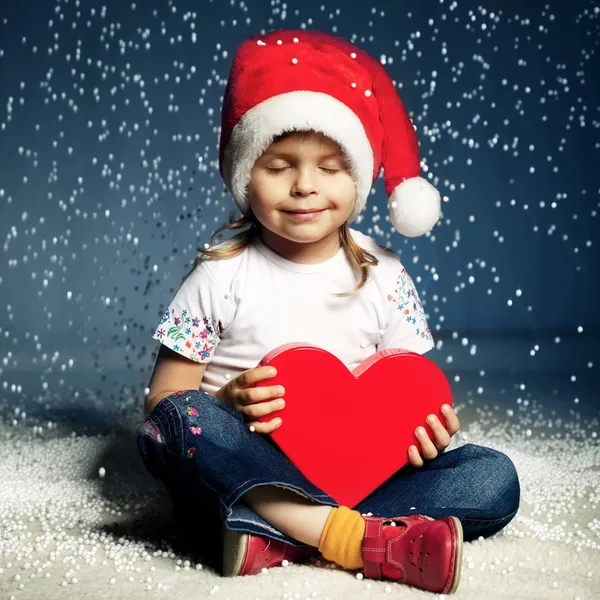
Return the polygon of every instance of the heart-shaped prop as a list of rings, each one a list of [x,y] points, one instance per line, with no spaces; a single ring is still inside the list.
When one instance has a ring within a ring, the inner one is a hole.
[[[412,443],[420,447],[414,432],[419,425],[424,426],[433,441],[433,432],[424,419],[430,414],[436,414],[442,423],[446,421],[440,410],[443,403],[453,405],[450,385],[440,368],[424,356],[402,349],[388,349],[377,352],[351,371],[334,355],[312,344],[292,343],[278,347],[265,356],[258,366],[274,366],[278,374],[273,378],[256,383],[255,387],[284,385],[286,407],[257,420],[265,423],[278,415],[282,417],[282,425],[270,434],[277,445],[308,479],[342,505],[354,507],[408,462],[408,449]]]

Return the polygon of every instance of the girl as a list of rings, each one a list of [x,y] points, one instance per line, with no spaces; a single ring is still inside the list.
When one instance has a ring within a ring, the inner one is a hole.
[[[257,574],[262,568],[310,558],[318,553],[348,570],[362,569],[365,577],[385,578],[441,594],[454,593],[460,581],[463,541],[493,535],[515,518],[520,502],[519,479],[508,456],[489,448],[469,444],[444,453],[460,424],[455,412],[447,405],[444,423],[431,414],[431,438],[421,426],[417,431],[420,446],[410,448],[407,464],[353,509],[340,505],[304,477],[267,435],[282,424],[280,416],[262,424],[256,419],[282,409],[286,391],[277,385],[254,388],[253,384],[277,376],[270,367],[255,367],[268,352],[288,342],[309,342],[329,351],[353,369],[377,350],[400,347],[425,354],[434,344],[417,291],[397,255],[349,226],[364,207],[372,185],[383,165],[392,225],[402,234],[413,237],[430,231],[440,217],[440,195],[419,173],[418,145],[413,125],[385,70],[374,58],[345,40],[321,32],[279,31],[245,41],[235,56],[224,98],[220,147],[220,172],[243,216],[217,230],[242,230],[230,240],[200,253],[153,335],[162,343],[145,402],[146,420],[138,435],[139,450],[148,470],[165,484],[173,500],[178,521],[185,529],[196,526],[206,541],[222,534],[219,565],[224,575]]]

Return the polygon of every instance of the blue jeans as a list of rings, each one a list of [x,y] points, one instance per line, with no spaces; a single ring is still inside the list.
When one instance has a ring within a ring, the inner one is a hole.
[[[186,528],[198,526],[204,535],[218,536],[224,520],[226,527],[274,538],[299,547],[305,545],[283,534],[238,500],[247,491],[257,486],[271,484],[292,488],[317,503],[338,507],[336,501],[306,478],[268,436],[250,432],[242,414],[228,407],[209,394],[194,389],[173,394],[161,400],[148,416],[137,437],[139,452],[148,471],[165,485],[175,505],[174,514],[179,525]],[[461,520],[466,541],[495,534],[507,525],[517,513],[520,501],[520,484],[514,464],[505,454],[483,446],[468,444],[444,453],[419,468],[406,464],[354,508],[363,514],[371,513],[375,516],[391,517],[421,514],[436,518],[453,515]]]

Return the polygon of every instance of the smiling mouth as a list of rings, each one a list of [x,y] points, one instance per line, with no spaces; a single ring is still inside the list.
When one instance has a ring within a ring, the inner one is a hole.
[[[313,214],[319,212],[321,212],[326,209],[316,209],[312,210],[307,210],[287,211],[282,211],[284,212],[292,214]]]

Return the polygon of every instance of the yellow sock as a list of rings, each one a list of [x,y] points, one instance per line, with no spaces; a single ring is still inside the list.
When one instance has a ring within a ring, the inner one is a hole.
[[[362,552],[362,544],[366,524],[360,513],[345,506],[341,506],[332,510],[325,524],[320,540],[318,549],[325,559],[333,562],[347,569],[359,569],[363,567]]]

